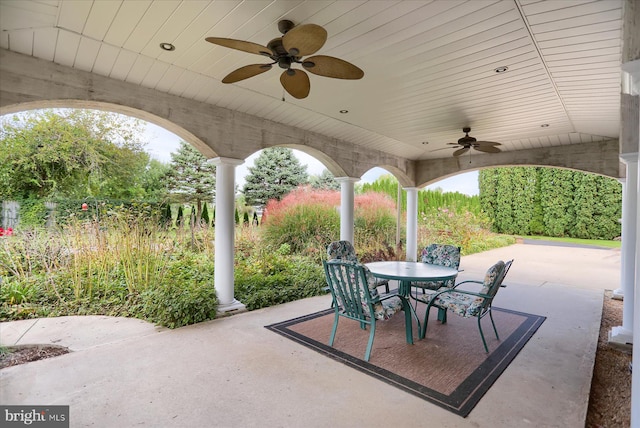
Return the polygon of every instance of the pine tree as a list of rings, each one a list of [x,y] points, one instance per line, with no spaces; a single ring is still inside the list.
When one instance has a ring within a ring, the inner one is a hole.
[[[177,227],[181,227],[183,226],[184,218],[183,206],[181,205],[180,204],[178,211],[176,221],[176,225]]]
[[[210,224],[210,219],[206,202],[204,202],[203,205],[201,220],[202,224],[208,227]]]
[[[235,208],[234,216],[235,224],[238,225],[240,221],[239,213],[237,208]]]
[[[249,224],[249,217],[248,212],[244,212],[243,217],[243,224],[244,226],[248,226]]]
[[[171,153],[171,159],[170,168],[167,178],[168,187],[171,194],[175,196],[183,202],[189,202],[195,205],[196,213],[196,218],[201,218],[202,202],[213,199],[215,195],[215,166],[208,162],[206,158],[193,147],[182,140],[180,147],[176,153]]]
[[[306,165],[301,165],[297,158],[293,155],[293,151],[287,148],[275,147],[276,148],[265,149],[258,157],[255,161],[254,166],[248,168],[249,174],[246,176],[243,191],[247,205],[261,206],[265,206],[268,200],[273,199],[279,200],[285,195],[297,187],[302,184],[306,184],[308,180]]]
[[[163,203],[161,207],[161,226],[165,228],[170,228],[173,224],[171,205],[168,203]]]
[[[312,176],[309,181],[312,188],[316,189],[325,190],[340,190],[340,183],[336,180],[334,175],[328,170],[325,168],[319,176]]]

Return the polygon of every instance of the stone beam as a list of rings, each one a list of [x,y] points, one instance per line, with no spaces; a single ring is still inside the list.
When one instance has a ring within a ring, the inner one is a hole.
[[[243,159],[262,149],[274,146],[289,146],[305,151],[321,160],[335,176],[359,177],[373,167],[383,166],[394,172],[404,186],[414,185],[415,161],[374,150],[343,140],[329,137],[231,110],[161,92],[156,90],[67,67],[44,60],[0,49],[0,115],[38,108],[60,108],[64,107],[106,110],[133,116],[156,124],[174,133],[195,147],[208,158],[219,157]]]
[[[542,166],[566,168],[589,172],[620,179],[620,163],[618,153],[618,140],[609,140],[604,142],[586,143],[504,152],[493,154],[468,154],[458,157],[425,160],[419,161],[417,166],[416,181],[421,188],[442,178],[477,169],[500,166]]]

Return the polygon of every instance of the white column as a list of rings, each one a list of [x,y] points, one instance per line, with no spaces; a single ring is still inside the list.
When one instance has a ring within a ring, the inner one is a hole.
[[[634,337],[633,344],[633,351],[632,364],[635,369],[632,375],[631,412],[631,426],[636,427],[640,426],[640,264],[636,257],[635,264],[635,281],[633,298],[634,304],[633,324],[632,328]],[[640,175],[636,182],[636,216],[640,211],[640,197],[637,196],[640,191]],[[636,235],[636,246],[635,254],[640,255],[640,239]],[[640,215],[635,218],[636,230],[640,230]],[[638,161],[638,153],[636,153],[636,166]],[[631,300],[628,295],[624,302]],[[623,317],[626,308],[623,305]]]
[[[217,312],[227,312],[245,309],[245,306],[234,298],[234,256],[235,220],[234,215],[235,211],[235,167],[243,163],[243,160],[219,157],[210,160],[216,167],[215,232],[215,270],[214,277],[216,293],[219,303]]]
[[[626,282],[625,257],[623,254],[623,250],[622,248],[624,244],[621,243],[620,273],[620,287],[612,291],[612,298],[615,300],[624,300],[624,285]],[[625,202],[627,189],[626,182],[626,178],[623,177],[618,179],[621,185],[622,201],[622,209],[620,222],[622,227],[621,228],[621,241],[624,241],[625,229],[625,221],[626,219],[628,222],[628,218],[625,219],[625,204],[629,202]],[[634,250],[635,252],[635,245]]]
[[[340,240],[345,240],[351,242],[355,247],[354,238],[354,184],[359,181],[359,178],[344,177],[340,177],[335,179],[340,183],[341,189],[340,221]]]
[[[417,214],[418,210],[417,199],[418,188],[403,188],[407,193],[407,212],[406,255],[406,261],[416,261],[417,257]]]
[[[637,253],[636,245],[637,239],[637,225],[635,220],[638,216],[638,153],[632,154],[621,154],[620,158],[626,164],[626,180],[623,184],[622,207],[621,278],[620,286],[622,293],[617,290],[613,293],[619,295],[627,296],[623,303],[623,315],[622,326],[614,326],[609,334],[609,341],[620,344],[633,344],[634,291],[634,287],[636,275]]]

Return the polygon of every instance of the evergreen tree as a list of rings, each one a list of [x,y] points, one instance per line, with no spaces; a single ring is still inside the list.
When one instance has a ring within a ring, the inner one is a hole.
[[[234,217],[235,224],[238,225],[240,221],[239,213],[237,208],[235,208]]]
[[[244,212],[243,217],[243,224],[244,226],[248,226],[249,224],[249,217],[248,212]]]
[[[201,221],[202,224],[208,227],[210,224],[210,219],[206,202],[204,202],[203,205]]]
[[[306,169],[306,165],[301,165],[297,158],[293,154],[292,149],[277,147],[263,150],[255,161],[254,166],[248,168],[249,173],[245,178],[245,182],[243,191],[247,205],[261,206],[265,206],[268,200],[273,199],[279,200],[285,195],[297,187],[302,184],[306,184],[308,180],[308,175]]]
[[[253,216],[252,224],[258,227],[259,223],[257,212],[254,211]]]
[[[176,226],[178,227],[182,227],[184,222],[184,216],[183,207],[184,206],[180,205],[178,211],[176,221]]]
[[[189,202],[195,205],[196,213],[196,218],[201,218],[202,204],[204,201],[213,199],[215,195],[215,166],[208,162],[205,156],[204,156],[193,147],[186,142],[182,141],[178,150],[176,153],[171,153],[171,158],[170,169],[167,175],[167,183],[170,193],[175,196],[182,202]]]
[[[333,174],[325,168],[319,176],[311,176],[309,181],[312,188],[316,189],[325,190],[340,190],[340,184],[335,178]]]
[[[481,171],[479,177],[480,198],[483,210],[494,222],[494,230],[505,233],[518,234],[535,234],[561,237],[566,236],[590,239],[612,239],[620,235],[621,195],[621,185],[614,179],[571,170],[545,167],[514,167],[489,169]]]
[[[168,203],[163,203],[161,206],[161,226],[165,228],[170,228],[173,224],[171,205]]]

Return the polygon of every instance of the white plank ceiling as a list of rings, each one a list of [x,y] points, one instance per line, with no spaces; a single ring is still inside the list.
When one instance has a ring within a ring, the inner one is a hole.
[[[476,139],[500,142],[504,151],[617,139],[619,132],[622,0],[478,0],[392,1],[252,0],[248,1],[148,0],[0,0],[0,47],[119,80],[273,120],[412,159],[425,159],[449,156],[453,150],[446,145],[463,136],[462,127],[470,126]],[[229,72],[244,65],[265,62],[269,59],[209,44],[204,39],[209,36],[241,39],[264,45],[280,34],[276,24],[282,19],[321,25],[328,31],[328,40],[318,54],[335,56],[356,64],[366,72],[363,80],[340,80],[311,75],[311,94],[300,101],[282,93],[278,68],[230,86],[220,82]],[[159,48],[162,42],[175,44],[176,50],[170,53]],[[497,67],[509,67],[506,73],[496,73]]]

